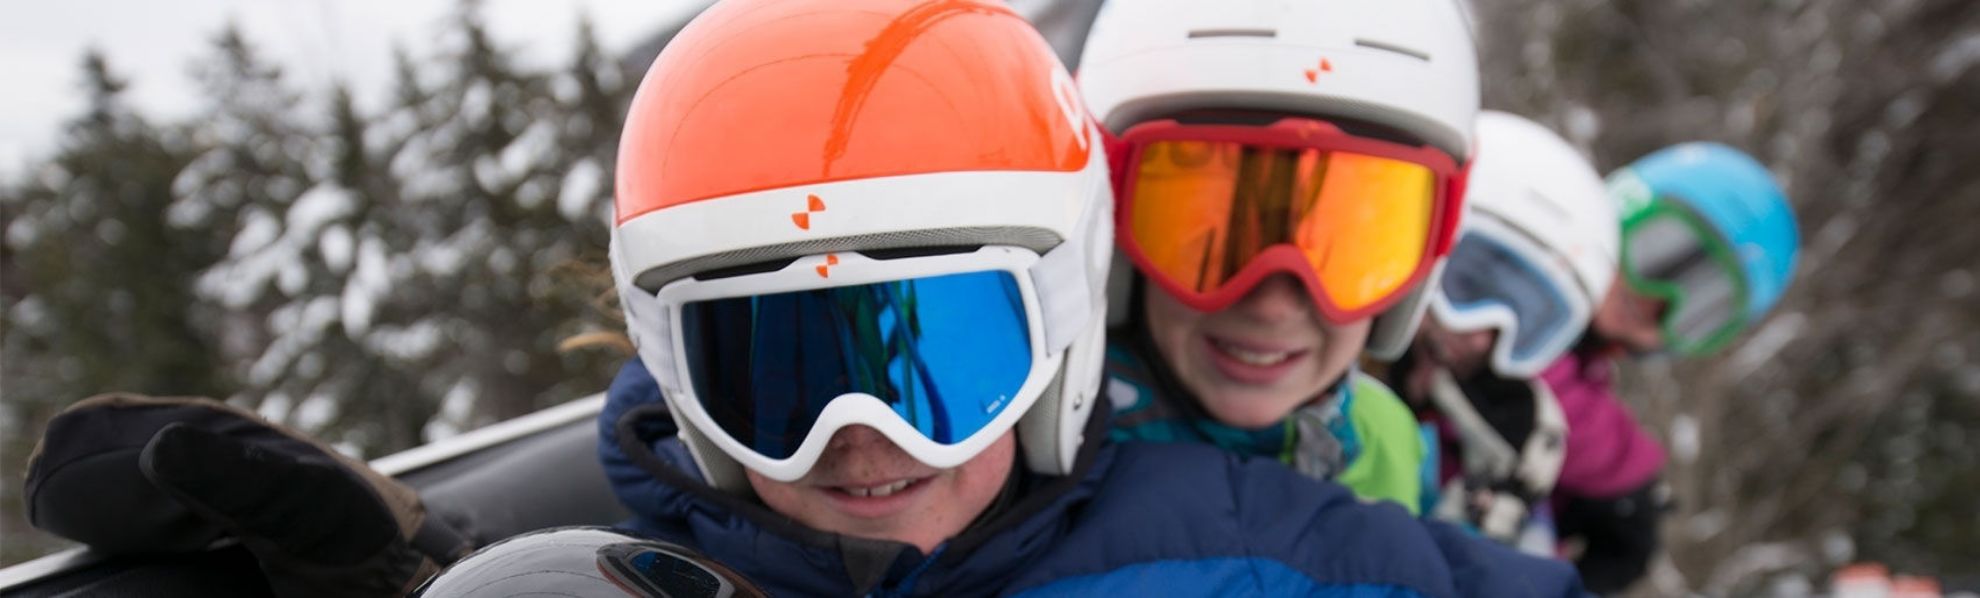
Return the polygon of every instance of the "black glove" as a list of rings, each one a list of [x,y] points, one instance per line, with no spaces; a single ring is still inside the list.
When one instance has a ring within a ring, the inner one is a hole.
[[[104,395],[80,402],[53,419],[28,469],[29,519],[38,527],[109,553],[176,552],[202,549],[219,537],[234,536],[256,557],[276,594],[284,596],[371,596],[404,594],[443,564],[471,549],[463,534],[427,515],[415,491],[301,434],[266,421],[248,411],[205,399]]]
[[[1582,544],[1584,548],[1574,561],[1587,589],[1598,594],[1620,593],[1640,579],[1646,572],[1659,544],[1658,533],[1663,512],[1668,508],[1660,480],[1653,480],[1642,487],[1619,497],[1598,499],[1575,496],[1566,500],[1556,518],[1558,533],[1563,539]]]

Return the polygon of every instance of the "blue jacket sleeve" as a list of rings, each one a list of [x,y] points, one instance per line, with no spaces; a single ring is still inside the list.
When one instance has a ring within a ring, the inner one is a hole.
[[[1588,596],[1571,564],[1564,561],[1538,558],[1475,535],[1447,523],[1422,519],[1449,567],[1452,582],[1461,595],[1482,597],[1505,596],[1565,597]]]

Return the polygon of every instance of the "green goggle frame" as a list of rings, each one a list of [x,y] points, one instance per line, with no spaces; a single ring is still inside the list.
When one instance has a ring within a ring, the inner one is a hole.
[[[1731,244],[1681,201],[1658,196],[1652,201],[1633,203],[1624,218],[1621,236],[1620,264],[1624,279],[1633,291],[1669,303],[1659,323],[1667,349],[1680,355],[1693,356],[1715,352],[1730,342],[1749,323],[1746,311],[1749,289]],[[1679,316],[1699,307],[1690,304],[1697,299],[1680,281],[1655,278],[1640,271],[1632,252],[1637,236],[1650,228],[1666,226],[1664,222],[1674,222],[1684,227],[1701,247],[1710,263],[1723,273],[1732,288],[1731,297],[1722,303],[1729,312],[1723,316],[1725,321],[1704,331],[1689,331],[1680,326]]]

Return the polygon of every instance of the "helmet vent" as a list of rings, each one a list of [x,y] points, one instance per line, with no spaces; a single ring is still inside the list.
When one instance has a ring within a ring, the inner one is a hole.
[[[1569,209],[1553,198],[1541,192],[1537,189],[1529,187],[1526,190],[1530,204],[1540,207],[1558,221],[1567,222],[1573,220]]]
[[[899,248],[934,247],[939,251],[990,244],[1013,245],[1045,253],[1064,240],[1052,231],[1029,227],[999,226],[995,227],[968,227],[875,233],[825,239],[816,239],[735,250],[690,258],[651,268],[635,276],[635,285],[641,289],[656,290],[668,282],[689,276],[698,276],[704,280],[771,271],[783,268],[799,257],[836,252],[858,252],[865,254]]]
[[[1270,29],[1246,28],[1242,29],[1230,28],[1223,29],[1205,29],[1191,30],[1187,37],[1191,39],[1230,37],[1247,37],[1270,38],[1276,37],[1276,30]]]
[[[1428,62],[1432,59],[1429,53],[1404,46],[1380,41],[1357,38],[1354,42],[1357,46],[1400,54]]]
[[[694,279],[703,281],[716,280],[747,275],[779,271],[787,267],[798,259],[797,257],[790,257],[710,270],[693,274]]]
[[[862,250],[856,252],[877,260],[888,260],[974,252],[983,245],[951,245],[946,246],[911,247]],[[693,279],[705,281],[778,271],[788,267],[799,258],[794,256],[702,271],[692,274]]]
[[[888,260],[953,254],[970,253],[979,250],[983,245],[953,245],[949,246],[930,246],[859,250],[858,253],[876,260]]]

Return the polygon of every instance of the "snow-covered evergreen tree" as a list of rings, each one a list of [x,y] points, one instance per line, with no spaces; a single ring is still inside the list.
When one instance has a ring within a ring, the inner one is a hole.
[[[214,259],[212,244],[197,241],[212,230],[169,226],[161,216],[172,205],[171,182],[190,157],[183,136],[155,125],[132,110],[124,96],[127,85],[100,54],[92,52],[83,59],[82,76],[87,112],[67,124],[55,157],[29,171],[29,178],[0,197],[0,230],[4,230],[4,256],[0,256],[0,289],[5,291],[0,313],[5,359],[0,361],[0,396],[0,479],[11,480],[0,494],[0,535],[8,536],[6,552],[44,547],[43,536],[29,534],[18,518],[22,511],[14,493],[36,434],[32,427],[72,401],[107,391],[227,396],[233,387],[213,347],[212,328],[198,316],[192,282],[200,268]]]
[[[176,212],[236,222],[227,257],[201,276],[203,296],[225,309],[233,366],[247,385],[241,397],[268,415],[321,433],[367,455],[393,450],[597,391],[612,367],[612,355],[556,352],[557,339],[585,330],[582,317],[597,290],[560,274],[602,254],[611,157],[626,92],[622,77],[603,57],[586,28],[574,64],[556,73],[519,68],[510,51],[488,35],[471,3],[457,15],[434,58],[397,54],[398,78],[392,104],[369,116],[342,89],[331,95],[326,118],[311,118],[281,86],[279,74],[239,58],[212,98],[217,113],[201,131],[218,139],[179,179]],[[224,58],[248,54],[237,36],[222,36]],[[296,152],[255,164],[269,148],[294,148]]]
[[[110,390],[226,398],[322,436],[346,450],[372,457],[602,390],[625,355],[604,351],[560,352],[559,341],[583,332],[616,328],[597,304],[610,290],[601,279],[615,148],[633,77],[603,51],[584,23],[570,64],[527,68],[482,26],[476,4],[465,3],[433,55],[396,54],[397,82],[387,105],[365,107],[342,86],[322,95],[299,88],[236,27],[221,30],[192,70],[205,105],[185,123],[158,127],[125,105],[122,81],[93,53],[84,64],[88,111],[70,125],[59,154],[18,181],[1,181],[0,331],[4,331],[4,402],[0,402],[0,477],[18,480],[40,424],[69,402]],[[0,563],[32,556],[50,545],[19,521],[18,485],[0,489]]]

